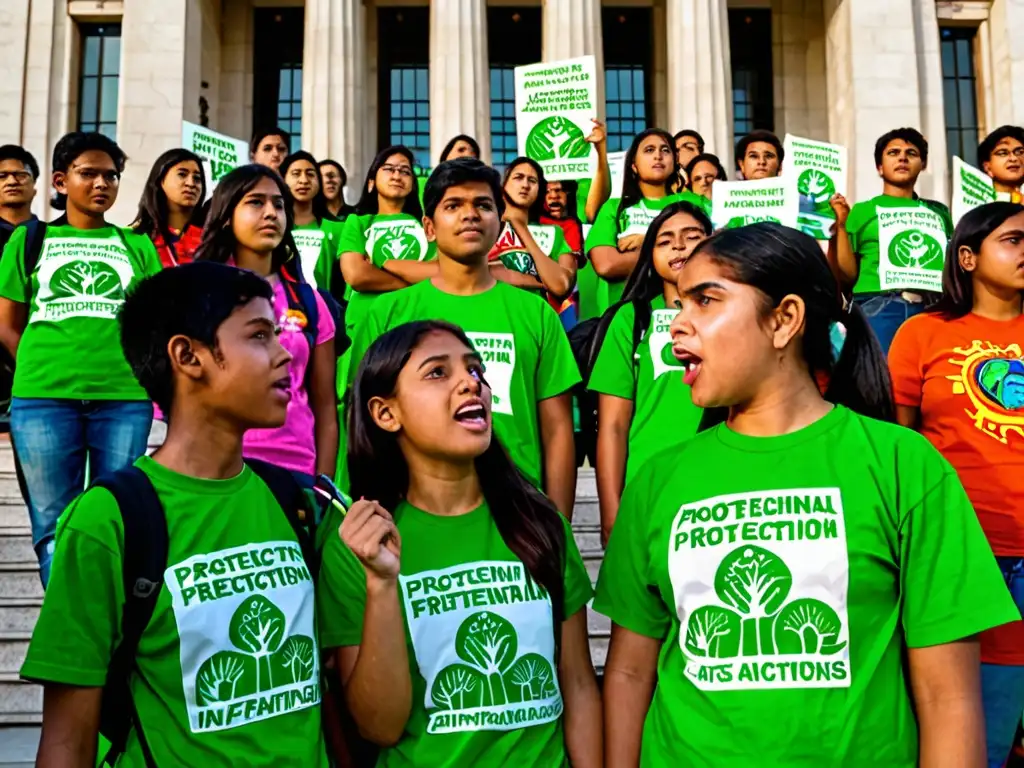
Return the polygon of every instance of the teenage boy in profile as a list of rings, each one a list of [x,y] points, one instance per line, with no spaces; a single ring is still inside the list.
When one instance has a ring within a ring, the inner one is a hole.
[[[977,160],[982,170],[992,178],[998,198],[1018,203],[1022,201],[1021,187],[1024,182],[1024,129],[1019,126],[1004,125],[991,132],[978,146]]]
[[[779,176],[784,158],[784,152],[782,143],[774,133],[764,130],[755,130],[743,137],[736,145],[735,158],[736,166],[743,180],[755,180]]]
[[[461,326],[481,353],[493,394],[493,416],[496,433],[518,467],[535,486],[542,488],[566,516],[571,515],[575,495],[576,467],[570,390],[581,380],[569,344],[556,313],[543,298],[495,279],[487,257],[498,236],[504,204],[499,173],[476,159],[462,158],[441,163],[431,174],[424,192],[424,230],[437,247],[436,275],[407,288],[379,296],[357,334],[352,347],[349,388],[363,354],[379,335],[401,324],[416,320],[443,319]]]
[[[123,352],[147,394],[170,417],[167,440],[152,457],[142,457],[134,464],[150,480],[166,516],[167,566],[152,615],[137,645],[129,688],[137,717],[122,758],[126,764],[168,766],[297,765],[327,768],[321,728],[319,658],[314,620],[314,587],[293,527],[267,485],[242,461],[242,438],[247,429],[281,426],[289,403],[288,368],[291,356],[279,343],[270,285],[253,273],[203,261],[170,269],[142,282],[127,297],[120,317]],[[76,500],[62,516],[51,579],[21,674],[44,685],[44,711],[38,766],[94,766],[104,687],[120,635],[125,596],[123,584],[124,534],[121,511],[109,490],[94,487]]]
[[[946,242],[952,234],[953,226],[949,210],[943,203],[918,197],[915,186],[928,161],[928,142],[920,132],[912,128],[899,128],[886,133],[877,140],[874,155],[877,171],[882,180],[882,194],[850,207],[842,195],[833,196],[831,203],[836,216],[836,227],[830,254],[833,269],[843,289],[852,292],[854,299],[861,307],[885,352],[901,324],[924,309],[926,292],[922,285],[934,284],[939,291]],[[892,226],[898,231],[888,232],[888,223],[880,225],[879,212],[889,209],[915,211],[912,227],[896,221]]]

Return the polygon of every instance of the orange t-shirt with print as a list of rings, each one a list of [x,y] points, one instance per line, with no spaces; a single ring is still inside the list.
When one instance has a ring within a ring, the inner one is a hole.
[[[920,430],[956,469],[996,556],[1024,557],[1024,353],[1024,316],[1011,321],[996,321],[969,314],[959,319],[947,319],[942,314],[926,313],[908,320],[898,331],[888,354],[896,404],[920,409]],[[984,633],[982,640],[982,660],[992,663],[1024,665],[1024,622],[1018,622]]]

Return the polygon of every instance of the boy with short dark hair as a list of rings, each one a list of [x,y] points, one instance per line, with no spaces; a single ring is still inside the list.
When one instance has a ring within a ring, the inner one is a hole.
[[[705,142],[700,133],[695,130],[689,129],[685,129],[676,133],[673,138],[679,169],[685,169],[693,159],[693,158],[705,152]]]
[[[424,191],[424,228],[428,239],[437,245],[437,274],[433,278],[377,298],[355,338],[349,372],[349,387],[365,351],[380,334],[408,321],[440,318],[462,326],[482,354],[493,395],[493,416],[496,433],[516,464],[531,482],[543,489],[564,514],[571,515],[574,500],[576,472],[570,389],[581,380],[570,347],[556,313],[543,298],[495,279],[487,257],[500,231],[503,200],[500,178],[495,170],[474,159],[462,158],[441,163],[431,175]]]
[[[1019,203],[1022,199],[1021,187],[1024,182],[1024,128],[1012,125],[1004,125],[991,132],[979,145],[977,153],[977,160],[982,170],[992,178],[997,198]]]
[[[278,172],[284,160],[290,153],[291,138],[289,133],[278,127],[268,128],[254,132],[250,145],[250,154],[253,164],[263,165]]]
[[[152,616],[138,642],[129,687],[136,718],[123,760],[129,764],[208,766],[263,764],[328,766],[321,732],[319,657],[314,618],[314,588],[295,530],[269,488],[242,459],[242,437],[247,429],[281,426],[289,402],[288,373],[290,355],[279,343],[270,285],[254,274],[216,263],[200,262],[167,270],[140,283],[126,298],[120,317],[123,353],[145,391],[169,417],[168,439],[153,457],[142,457],[134,464],[151,482],[166,518],[167,567]],[[77,499],[62,517],[52,578],[21,674],[44,685],[44,716],[38,765],[94,765],[102,701],[127,599],[122,585],[125,557],[123,512],[107,488],[93,488]]]
[[[40,170],[35,158],[21,146],[15,145],[0,146],[0,251],[1,253],[17,226],[32,219],[31,206],[37,192],[36,187],[39,177]]]
[[[831,203],[837,217],[832,254],[833,269],[843,287],[852,291],[854,299],[865,313],[884,351],[888,349],[899,325],[924,309],[925,292],[939,292],[946,244],[954,228],[949,210],[943,203],[918,197],[915,190],[917,181],[928,162],[928,142],[920,132],[912,128],[900,128],[886,133],[877,140],[874,153],[876,166],[883,183],[882,194],[850,207],[843,196],[836,195]]]
[[[110,473],[136,460],[145,450],[152,419],[152,405],[132,375],[117,342],[117,314],[128,288],[162,267],[150,238],[110,225],[104,216],[115,202],[126,157],[117,144],[103,134],[75,132],[62,137],[53,152],[53,186],[67,202],[64,223],[31,222],[15,230],[0,261],[0,341],[16,361],[11,410],[11,434],[25,473],[33,538],[44,586],[48,580],[57,518],[85,486],[87,462],[91,477]]]
[[[764,130],[755,130],[744,136],[736,145],[735,160],[737,169],[744,180],[752,180],[777,177],[780,173],[782,163],[784,159],[784,151],[782,143],[774,133]]]

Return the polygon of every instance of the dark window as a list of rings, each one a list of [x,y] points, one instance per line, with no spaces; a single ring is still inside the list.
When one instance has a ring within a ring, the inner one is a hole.
[[[429,7],[379,7],[378,12],[379,79],[378,84],[382,118],[378,120],[380,147],[399,144],[411,149],[421,170],[432,167],[434,159],[430,157],[429,46]]]
[[[646,8],[604,7],[602,11],[602,27],[605,74],[605,95],[608,150],[614,152],[628,149],[634,137],[649,126],[651,53],[653,46],[651,10]]]
[[[967,162],[976,165],[979,136],[978,116],[976,100],[976,80],[973,51],[976,29],[961,27],[941,28],[940,42],[944,92],[944,103],[948,150],[951,156],[957,155]]]
[[[492,162],[496,168],[502,169],[518,155],[515,109],[514,67],[541,61],[541,9],[537,7],[500,7],[488,7],[488,45],[490,61],[490,122]]]
[[[255,8],[253,131],[277,126],[288,131],[291,137],[291,152],[301,148],[302,118],[302,72],[304,25],[304,13],[302,8]]]
[[[771,11],[762,9],[735,9],[728,12],[733,94],[734,138],[738,140],[753,130],[774,130],[774,87],[772,63]]]
[[[116,141],[121,41],[121,26],[117,24],[80,25],[81,45],[81,55],[78,108],[78,129],[84,131],[98,131]]]

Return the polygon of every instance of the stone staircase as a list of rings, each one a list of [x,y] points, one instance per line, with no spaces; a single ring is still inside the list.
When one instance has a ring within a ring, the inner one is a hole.
[[[27,514],[18,489],[10,443],[6,435],[0,435],[0,768],[8,768],[31,764],[41,722],[42,696],[40,687],[20,680],[18,672],[27,648],[43,597]],[[592,469],[581,469],[577,484],[577,497],[573,523],[575,538],[592,581],[596,581],[603,554],[600,542],[600,520],[595,476]],[[590,611],[588,619],[593,662],[598,672],[603,672],[610,632],[609,620]]]

